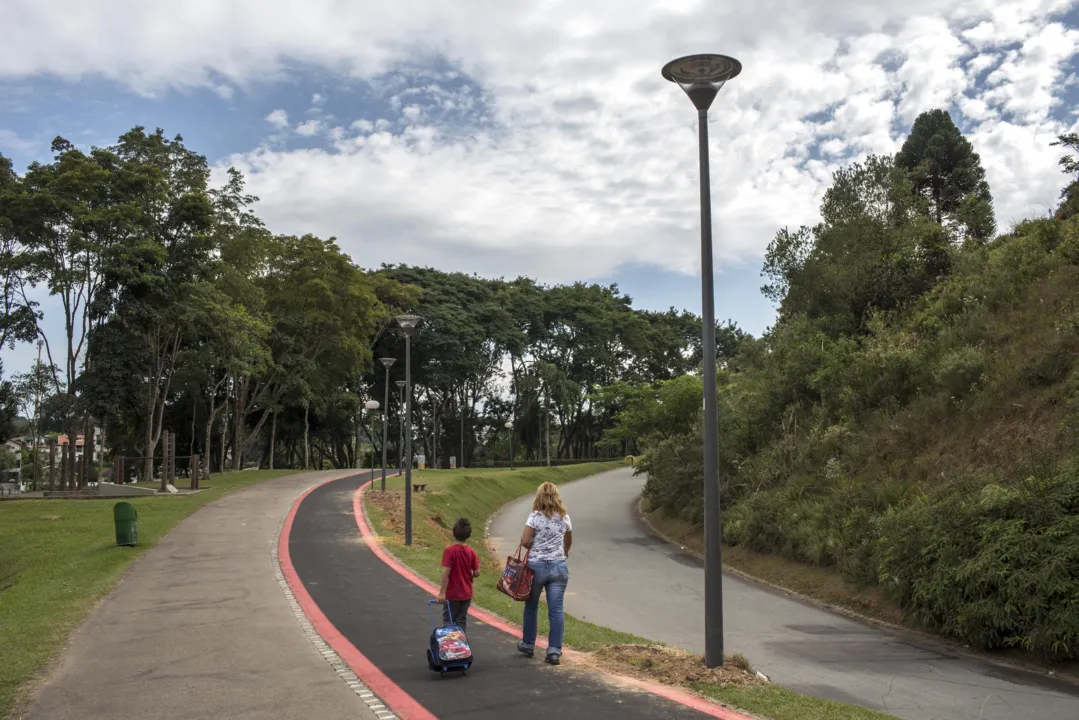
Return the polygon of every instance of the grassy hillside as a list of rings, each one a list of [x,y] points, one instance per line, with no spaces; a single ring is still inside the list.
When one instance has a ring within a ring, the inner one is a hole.
[[[988,244],[969,243],[949,250],[948,270],[931,288],[890,311],[874,311],[859,331],[836,331],[834,318],[813,307],[784,315],[766,337],[744,343],[721,377],[721,471],[724,477],[725,541],[731,545],[836,571],[858,587],[880,586],[913,622],[982,648],[1019,648],[1049,659],[1079,659],[1079,463],[1079,218],[1028,221]],[[697,408],[683,399],[699,391],[699,380],[688,376],[665,384],[624,412],[624,428],[644,436],[647,453],[641,467],[651,474],[646,492],[652,505],[689,525],[700,522],[700,436],[695,424]]]

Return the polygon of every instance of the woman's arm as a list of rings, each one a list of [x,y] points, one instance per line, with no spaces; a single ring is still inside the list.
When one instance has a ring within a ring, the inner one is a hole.
[[[567,530],[564,535],[563,543],[564,545],[564,555],[568,558],[572,544],[572,530]]]
[[[534,537],[534,528],[526,525],[521,537],[520,545],[528,549],[530,549],[532,545]]]

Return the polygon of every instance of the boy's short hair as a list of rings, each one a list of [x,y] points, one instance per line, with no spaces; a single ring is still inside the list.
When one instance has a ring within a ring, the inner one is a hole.
[[[463,542],[469,539],[472,533],[472,527],[470,521],[465,518],[459,518],[455,523],[453,527],[453,534],[455,539],[459,542]]]

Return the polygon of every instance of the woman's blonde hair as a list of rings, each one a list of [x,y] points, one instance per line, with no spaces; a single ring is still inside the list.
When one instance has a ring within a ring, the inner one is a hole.
[[[555,513],[559,513],[563,518],[568,514],[556,486],[550,482],[544,482],[537,490],[533,505],[533,511],[537,511],[542,513],[549,518]]]

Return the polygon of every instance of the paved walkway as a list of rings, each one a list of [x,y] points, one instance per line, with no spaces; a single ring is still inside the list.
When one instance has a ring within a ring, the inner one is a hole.
[[[428,669],[425,655],[430,628],[427,605],[431,595],[390,568],[359,538],[351,501],[359,480],[349,479],[325,485],[312,492],[301,504],[293,522],[289,545],[290,560],[303,586],[333,627],[403,692],[423,706],[415,717],[435,717],[441,720],[504,720],[511,718],[574,720],[630,720],[645,719],[698,720],[707,716],[670,700],[610,683],[600,675],[564,665],[556,668],[544,664],[540,652],[530,661],[515,651],[515,638],[475,618],[469,619],[468,634],[476,660],[468,675],[443,678]],[[495,582],[494,576],[482,576],[478,582]]]
[[[336,474],[314,473],[265,482],[203,508],[180,524],[134,565],[123,581],[73,637],[64,660],[39,693],[26,718],[30,720],[84,720],[88,718],[136,718],[140,720],[325,719],[378,717],[345,683],[304,632],[279,582],[272,559],[275,537],[288,510],[305,489]]]
[[[1079,699],[1073,686],[1032,674],[1009,671],[948,650],[946,645],[918,642],[772,592],[728,574],[724,579],[724,618],[726,652],[741,651],[774,681],[801,692],[885,711],[908,720],[1052,720],[1079,718]],[[587,620],[702,653],[704,574],[700,563],[645,533],[633,510],[645,480],[627,468],[564,485],[562,492],[574,525],[574,548],[571,560],[571,578],[565,600],[567,612]],[[532,499],[526,498],[506,508],[490,527],[502,555],[513,553]]]

